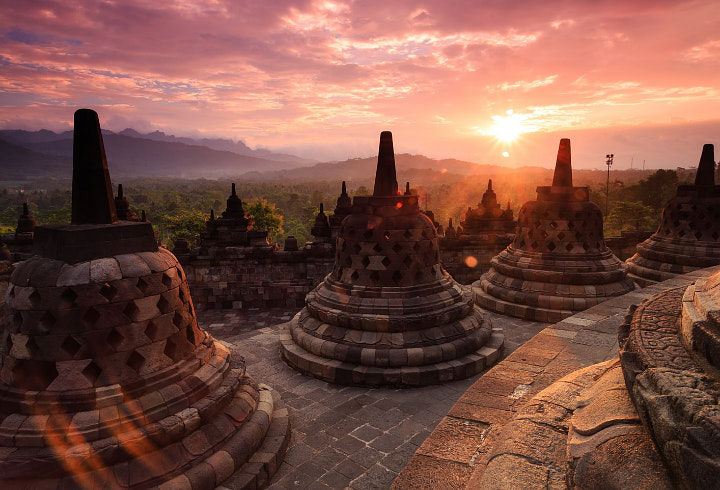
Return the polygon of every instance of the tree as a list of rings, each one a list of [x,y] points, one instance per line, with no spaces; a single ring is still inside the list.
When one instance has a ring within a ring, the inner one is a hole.
[[[358,196],[366,196],[371,195],[372,192],[366,187],[366,186],[362,185],[357,188],[353,194],[353,195]]]
[[[648,206],[657,212],[660,212],[667,201],[675,195],[679,182],[677,171],[671,170],[660,169],[641,181],[636,185],[629,188],[632,197],[637,201],[641,201]]]
[[[613,203],[610,211],[607,217],[607,225],[605,231],[605,236],[614,235],[619,235],[622,231],[633,230],[651,230],[656,226],[657,214],[651,207],[647,206],[640,202],[617,201]]]
[[[274,204],[268,203],[266,199],[260,198],[250,203],[247,209],[247,213],[253,220],[253,228],[261,230],[268,229],[270,242],[275,242],[280,234],[283,233],[283,217]]]
[[[197,241],[201,232],[205,229],[205,224],[210,215],[200,211],[184,210],[175,214],[162,214],[153,220],[159,231],[162,239],[167,238],[173,241],[180,238],[186,239],[192,248]]]

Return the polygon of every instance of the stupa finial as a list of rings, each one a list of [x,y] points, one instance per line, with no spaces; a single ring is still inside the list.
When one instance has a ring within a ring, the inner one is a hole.
[[[397,181],[392,136],[391,131],[383,131],[380,136],[378,158],[375,182],[373,196],[396,196],[398,193],[398,185]]]
[[[98,115],[95,111],[88,109],[78,109],[74,115],[72,206],[72,224],[109,224],[117,221],[117,215]]]
[[[704,144],[694,184],[697,186],[713,186],[715,179],[714,172],[715,172],[714,149],[714,144]]]
[[[564,137],[560,142],[557,157],[552,186],[573,187],[572,180],[571,151],[570,139]]]

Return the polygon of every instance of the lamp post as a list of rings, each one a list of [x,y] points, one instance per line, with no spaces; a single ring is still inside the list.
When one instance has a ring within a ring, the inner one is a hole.
[[[606,209],[605,216],[606,220],[609,210],[609,187],[610,169],[613,163],[614,154],[606,154],[606,164],[608,169],[606,187]]]

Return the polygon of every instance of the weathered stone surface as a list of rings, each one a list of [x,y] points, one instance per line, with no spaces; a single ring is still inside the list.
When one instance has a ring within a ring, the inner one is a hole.
[[[692,488],[712,487],[720,476],[720,426],[717,422],[720,411],[718,400],[720,392],[715,366],[719,357],[716,339],[717,325],[717,285],[720,278],[717,274],[706,279],[700,279],[686,290],[679,288],[669,290],[654,297],[633,311],[621,328],[619,334],[620,352],[625,380],[643,423],[651,434],[674,479],[682,485]]]
[[[628,434],[615,437],[609,441],[599,445],[596,450],[581,457],[575,465],[571,481],[572,487],[593,490],[640,488],[651,488],[659,490],[669,490],[675,488],[671,481],[651,440],[646,434]]]

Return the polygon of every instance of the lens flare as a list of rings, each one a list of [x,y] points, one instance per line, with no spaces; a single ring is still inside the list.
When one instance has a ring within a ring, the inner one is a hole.
[[[465,256],[464,261],[465,265],[470,268],[475,268],[478,264],[478,259],[473,256]]]

